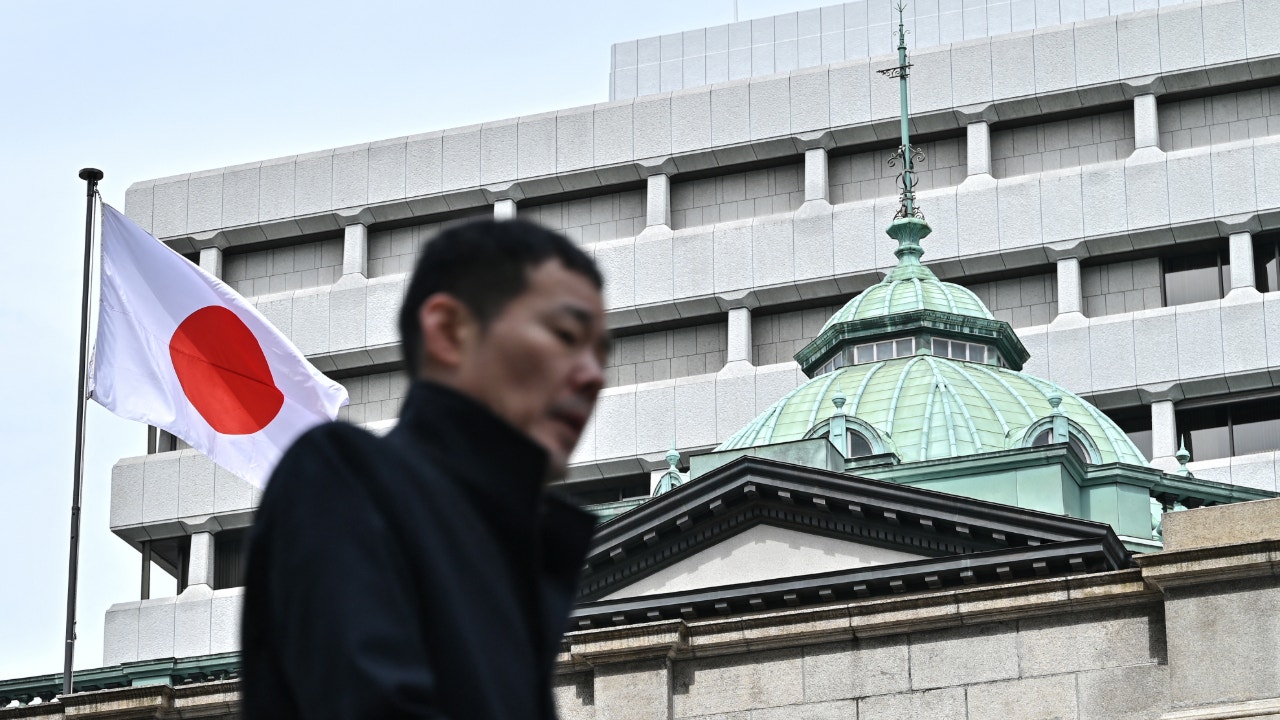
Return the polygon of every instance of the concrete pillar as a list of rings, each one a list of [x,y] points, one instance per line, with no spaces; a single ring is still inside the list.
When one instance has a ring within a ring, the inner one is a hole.
[[[967,176],[984,175],[991,175],[991,152],[990,129],[989,123],[982,121],[968,124],[967,130]]]
[[[187,587],[202,585],[212,588],[214,580],[214,537],[212,533],[206,532],[198,532],[191,535],[189,560],[187,570]]]
[[[343,276],[356,275],[367,277],[368,238],[367,225],[354,223],[346,226],[344,235],[343,256]]]
[[[827,201],[829,185],[828,156],[826,149],[820,147],[806,150],[804,163],[805,191],[805,201]]]
[[[1083,313],[1082,289],[1079,258],[1072,257],[1059,259],[1057,263],[1057,279],[1058,311],[1059,315],[1070,313]]]
[[[1151,403],[1152,429],[1152,449],[1153,461],[1162,458],[1172,458],[1177,450],[1178,444],[1175,409],[1172,400],[1159,400]]]
[[[494,220],[501,221],[515,219],[517,214],[517,205],[515,199],[506,198],[497,200],[494,204]]]
[[[1230,291],[1241,290],[1256,290],[1256,280],[1254,264],[1253,243],[1251,234],[1246,231],[1233,233],[1229,237],[1230,278],[1231,284]]]
[[[223,272],[223,253],[221,249],[216,247],[209,247],[201,249],[199,259],[199,266],[206,272],[215,277],[221,279]]]
[[[1152,94],[1145,94],[1134,97],[1134,113],[1135,147],[1139,149],[1147,147],[1159,148],[1159,128],[1156,96]]]
[[[671,214],[670,209],[671,203],[670,180],[667,174],[662,173],[649,176],[647,181],[646,202],[646,226],[671,226]]]
[[[749,308],[741,307],[731,309],[728,314],[728,329],[726,363],[732,363],[738,361],[752,362],[752,314]]]

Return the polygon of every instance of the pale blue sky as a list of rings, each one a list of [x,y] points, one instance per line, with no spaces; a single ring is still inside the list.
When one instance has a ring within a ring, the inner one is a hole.
[[[126,187],[136,181],[603,101],[607,100],[611,43],[732,21],[733,0],[572,1],[447,3],[373,0],[345,3],[316,0],[298,3],[8,0],[0,6],[0,335],[0,377],[7,405],[0,415],[0,680],[60,671],[62,665],[85,185],[75,175],[84,165],[104,169],[103,197],[122,210]],[[101,666],[103,616],[109,604],[138,598],[140,556],[108,531],[110,467],[119,457],[143,453],[146,429],[90,405],[88,428],[76,668]],[[822,0],[739,0],[742,20],[817,6]]]

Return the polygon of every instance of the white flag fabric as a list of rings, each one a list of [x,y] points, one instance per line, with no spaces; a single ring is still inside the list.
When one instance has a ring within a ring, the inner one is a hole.
[[[98,326],[89,387],[91,397],[118,416],[156,426],[180,438],[230,472],[262,488],[283,453],[296,438],[315,425],[334,418],[349,397],[344,387],[323,375],[241,295],[146,232],[122,214],[103,203],[101,285]]]

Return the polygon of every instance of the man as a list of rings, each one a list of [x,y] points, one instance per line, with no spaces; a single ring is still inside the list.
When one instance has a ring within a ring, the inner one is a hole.
[[[243,713],[248,718],[552,718],[554,710],[550,689],[554,662],[594,523],[592,516],[545,491],[546,481],[561,477],[601,389],[607,344],[599,272],[591,259],[562,236],[528,223],[483,221],[448,229],[424,247],[399,318],[406,369],[414,380],[397,426],[383,439],[344,423],[329,423],[306,434],[285,454],[265,492],[252,533],[243,619]]]

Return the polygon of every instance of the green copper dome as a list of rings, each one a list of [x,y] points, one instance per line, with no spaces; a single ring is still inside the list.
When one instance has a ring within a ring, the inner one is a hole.
[[[877,452],[895,452],[903,463],[971,455],[1027,446],[1055,413],[1054,400],[1061,400],[1057,409],[1070,422],[1072,435],[1086,450],[1090,464],[1122,463],[1145,466],[1147,461],[1122,430],[1092,405],[1052,383],[1002,367],[925,355],[844,367],[812,379],[784,397],[717,448],[725,451],[804,439],[836,412],[834,401],[842,395],[844,416],[856,419],[849,428],[863,435]]]
[[[973,292],[962,286],[942,281],[926,269],[927,277],[903,277],[898,272],[891,273],[882,281],[855,297],[829,319],[822,330],[839,323],[919,310],[932,310],[987,319],[995,319],[982,302]]]

